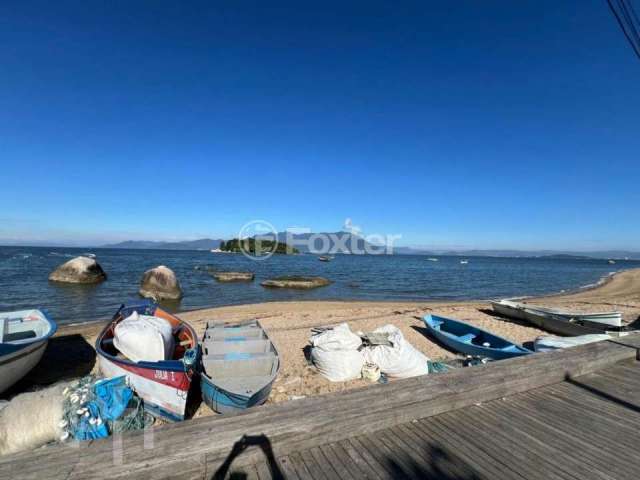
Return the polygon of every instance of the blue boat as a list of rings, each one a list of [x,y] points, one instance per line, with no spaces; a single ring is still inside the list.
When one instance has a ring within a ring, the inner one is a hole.
[[[213,410],[220,413],[231,413],[262,404],[267,400],[280,368],[280,361],[277,350],[258,321],[251,320],[240,323],[207,325],[202,342],[202,362],[201,387],[203,400]]]
[[[511,358],[532,353],[532,351],[486,331],[464,322],[433,315],[428,315],[423,318],[427,328],[432,335],[443,344],[453,350],[468,355],[479,356],[497,360]]]
[[[57,330],[57,325],[48,315],[46,311],[34,309],[11,312],[0,312],[0,393],[5,391],[22,378],[33,368],[37,365],[43,355],[49,340]]]

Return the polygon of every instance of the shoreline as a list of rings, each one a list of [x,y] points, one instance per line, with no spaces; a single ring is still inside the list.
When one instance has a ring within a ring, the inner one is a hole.
[[[492,298],[481,298],[477,299],[466,299],[462,300],[452,299],[417,300],[402,300],[398,299],[380,300],[346,299],[328,299],[318,300],[312,299],[290,300],[277,300],[254,303],[234,303],[225,305],[197,307],[192,309],[178,310],[172,313],[179,315],[208,310],[237,307],[242,306],[257,306],[266,304],[283,303],[343,303],[348,304],[359,303],[382,304],[454,304],[487,303],[493,300]],[[567,296],[600,288],[612,280],[618,275],[624,272],[637,270],[640,271],[640,267],[618,270],[604,275],[595,283],[574,288],[540,295],[526,295],[511,297],[499,297],[517,300],[548,299]],[[64,323],[58,324],[58,330],[67,327],[79,327],[105,323],[111,319],[109,316],[102,319],[89,320],[84,322]]]
[[[179,312],[180,317],[191,325],[200,336],[207,322],[216,321],[233,322],[258,318],[279,350],[282,368],[267,402],[275,403],[370,385],[367,381],[330,382],[320,375],[314,367],[308,365],[303,351],[307,347],[311,328],[336,325],[347,321],[352,331],[370,332],[388,323],[399,328],[408,342],[432,360],[451,360],[460,357],[428,338],[422,317],[431,313],[462,320],[489,331],[518,344],[528,346],[539,336],[550,334],[522,321],[505,319],[494,314],[487,300],[433,301],[410,302],[404,301],[307,301],[268,302],[236,305]],[[96,339],[108,320],[61,325],[52,339],[41,362],[21,381],[0,397],[6,399],[24,391],[35,390],[62,380],[74,379],[98,371],[96,353],[94,347]],[[626,323],[636,320],[640,315],[640,268],[618,272],[595,287],[561,295],[534,297],[546,305],[579,310],[602,311],[615,309],[622,311]],[[194,416],[215,415],[204,405],[200,405]]]
[[[452,305],[476,303],[487,303],[493,300],[492,298],[474,298],[462,300],[449,299],[427,300],[365,300],[357,299],[295,300],[277,300],[254,303],[233,303],[225,305],[199,307],[183,310],[178,310],[174,312],[178,316],[191,313],[211,310],[247,306],[254,306],[274,304],[336,303],[348,305],[361,303],[386,305],[397,304],[408,305],[443,304]],[[524,295],[513,297],[503,297],[515,300],[554,299],[599,289],[613,281],[615,277],[625,272],[636,270],[640,273],[640,267],[622,269],[604,275],[595,283],[557,292],[546,293],[541,295]],[[58,330],[66,328],[90,327],[96,324],[103,324],[109,321],[111,317],[106,317],[101,319],[89,320],[85,322],[63,323],[58,325]]]

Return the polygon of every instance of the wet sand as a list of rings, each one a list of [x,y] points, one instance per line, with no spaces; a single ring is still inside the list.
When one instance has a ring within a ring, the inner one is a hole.
[[[369,331],[386,324],[392,324],[400,328],[407,340],[431,359],[438,360],[455,358],[455,354],[443,348],[426,336],[422,316],[432,313],[463,320],[520,344],[531,342],[538,336],[547,333],[524,323],[493,316],[489,303],[482,301],[456,302],[363,302],[311,301],[307,302],[281,302],[254,304],[206,309],[181,313],[180,317],[189,322],[199,334],[203,332],[207,321],[236,321],[259,318],[280,352],[282,364],[280,373],[268,402],[281,402],[304,396],[312,396],[366,385],[365,381],[329,382],[307,363],[303,351],[307,345],[311,328],[347,322],[353,331]],[[39,365],[22,381],[2,396],[6,398],[23,391],[50,384],[62,379],[74,378],[97,370],[93,345],[104,323],[61,326]],[[640,317],[640,269],[619,272],[597,287],[564,295],[550,296],[526,300],[532,303],[565,307],[579,311],[599,311],[615,309],[623,312],[625,322],[630,323]],[[213,415],[208,407],[201,405],[194,416]]]

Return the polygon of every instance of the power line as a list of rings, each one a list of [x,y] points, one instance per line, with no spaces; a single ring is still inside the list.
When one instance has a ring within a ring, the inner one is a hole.
[[[614,5],[612,0],[606,0],[617,22],[630,45],[639,59],[640,59],[640,36],[637,29],[640,28],[640,23],[634,9],[630,1],[627,5],[627,0],[617,0],[617,9]],[[637,23],[639,27],[635,27]]]

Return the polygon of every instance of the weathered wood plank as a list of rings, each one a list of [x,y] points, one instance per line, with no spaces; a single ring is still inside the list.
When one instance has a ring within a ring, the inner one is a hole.
[[[382,467],[378,467],[374,460],[366,460],[367,453],[364,449],[358,450],[348,439],[338,442],[338,444],[349,456],[349,457],[364,475],[365,478],[376,480],[381,480],[386,477],[381,472],[383,471]]]
[[[624,450],[619,444],[615,445],[620,449],[619,453],[607,449],[603,442],[598,442],[597,417],[591,421],[591,425],[582,423],[582,428],[574,428],[571,423],[576,425],[585,419],[584,415],[571,417],[571,422],[562,422],[561,418],[555,416],[543,417],[542,412],[544,405],[539,405],[538,409],[528,409],[519,397],[517,402],[503,402],[498,405],[484,405],[483,408],[494,408],[494,412],[498,412],[502,415],[508,415],[510,423],[522,426],[522,428],[544,440],[546,444],[552,447],[561,455],[574,457],[577,450],[581,452],[580,462],[589,467],[591,471],[599,471],[604,477],[617,478],[622,478],[633,474],[637,469],[629,465],[629,461],[617,463],[617,459],[627,457]],[[628,454],[636,455],[632,449]]]
[[[476,439],[475,436],[471,436],[463,429],[449,415],[445,415],[422,420],[412,424],[410,427],[420,434],[428,435],[439,442],[434,445],[432,456],[436,457],[434,461],[439,469],[445,469],[447,464],[452,464],[458,468],[462,465],[472,470],[473,475],[482,478],[492,479],[499,478],[520,478],[511,465],[504,464],[500,456],[495,455],[495,451]],[[455,476],[466,473],[455,470],[448,475]],[[531,478],[535,479],[535,475]]]
[[[540,448],[537,439],[530,441],[526,434],[512,425],[504,419],[498,419],[490,418],[474,407],[473,412],[458,411],[456,416],[463,422],[459,431],[461,434],[476,438],[486,446],[485,451],[494,457],[501,458],[510,465],[516,466],[526,478],[530,477],[557,479],[570,479],[583,480],[583,476],[578,473],[574,473],[571,468],[553,458],[553,452],[546,448]]]
[[[418,377],[320,397],[261,407],[236,415],[203,418],[154,429],[154,449],[145,449],[142,433],[123,435],[124,448],[121,465],[113,465],[113,452],[109,441],[93,442],[82,457],[70,455],[69,447],[55,446],[34,452],[27,462],[9,457],[0,459],[0,469],[17,468],[36,479],[46,473],[51,462],[64,469],[71,478],[89,475],[110,480],[129,476],[138,470],[152,478],[156,468],[158,476],[172,469],[190,476],[215,472],[235,443],[244,435],[267,435],[277,457],[293,451],[339,441],[351,435],[364,435],[391,426],[557,382],[568,376],[574,377],[635,356],[635,349],[610,342],[601,342],[567,350],[523,357],[469,369],[462,369],[446,374]],[[250,447],[237,460],[239,464],[260,461],[264,455],[260,448]],[[175,449],[176,443],[189,443],[190,449]],[[60,455],[66,459],[66,467],[59,460]]]
[[[361,478],[362,474],[358,471],[357,467],[354,468],[353,463],[347,460],[348,456],[336,443],[332,443],[320,447],[324,455],[331,463],[340,478],[350,479],[355,478]]]
[[[284,456],[278,459],[278,460],[283,476],[288,480],[300,480],[301,477],[298,474],[294,466],[291,461],[289,456]]]
[[[311,473],[304,462],[300,453],[298,452],[293,452],[289,457],[290,463],[294,468],[296,472],[298,477],[302,480],[313,480]]]
[[[536,449],[542,457],[546,457],[546,462],[553,465],[574,475],[578,475],[582,478],[597,478],[605,480],[615,480],[615,477],[599,469],[582,456],[576,459],[575,450],[569,455],[557,440],[559,431],[552,428],[540,428],[532,422],[527,422],[522,415],[507,411],[507,406],[495,401],[495,405],[487,403],[478,407],[481,411],[480,415],[492,420],[493,425],[502,420],[502,425],[508,425],[512,427],[512,432],[517,429],[518,434],[511,437],[511,442],[516,443],[516,439],[525,439],[527,448],[531,450]]]
[[[317,464],[322,471],[325,477],[329,480],[339,480],[339,476],[333,466],[329,459],[324,455],[320,447],[312,447],[310,451]]]

